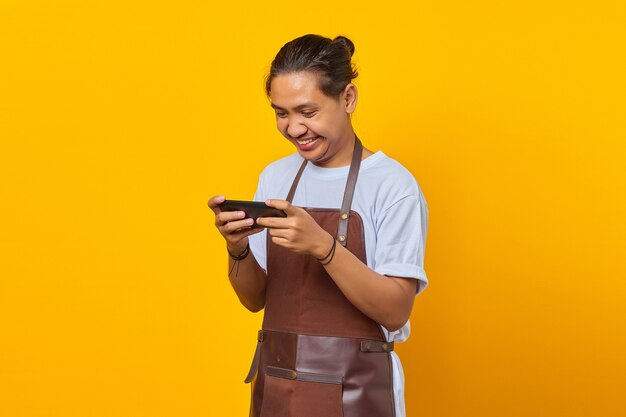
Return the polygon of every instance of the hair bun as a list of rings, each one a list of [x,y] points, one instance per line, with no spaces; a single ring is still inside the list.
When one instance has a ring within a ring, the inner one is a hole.
[[[342,36],[338,36],[333,39],[333,42],[338,42],[343,44],[349,51],[351,57],[354,53],[355,49],[354,43],[351,40],[346,37]]]

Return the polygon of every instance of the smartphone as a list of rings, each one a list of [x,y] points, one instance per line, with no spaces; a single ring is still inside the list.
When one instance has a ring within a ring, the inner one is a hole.
[[[242,211],[246,213],[246,218],[252,218],[254,222],[251,227],[256,228],[262,228],[263,226],[258,225],[256,221],[258,217],[287,217],[286,213],[282,210],[281,210],[267,206],[264,202],[233,200],[232,200],[226,200],[217,206],[223,211]]]

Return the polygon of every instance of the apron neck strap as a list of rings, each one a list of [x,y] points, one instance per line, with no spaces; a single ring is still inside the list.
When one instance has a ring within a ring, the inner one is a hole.
[[[340,214],[339,224],[336,239],[345,247],[347,243],[347,236],[349,216],[361,162],[363,148],[360,139],[355,135],[355,144],[350,167],[346,184]],[[303,172],[308,161],[305,158],[294,180],[286,200],[291,203],[295,194],[296,189]]]

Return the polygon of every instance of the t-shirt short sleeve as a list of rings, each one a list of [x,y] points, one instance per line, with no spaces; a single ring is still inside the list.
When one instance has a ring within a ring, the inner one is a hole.
[[[411,278],[415,278],[419,280],[417,295],[428,286],[428,280],[424,268],[425,241],[427,232],[428,209],[422,193],[418,191],[417,193],[406,196],[395,202],[384,210],[378,218],[375,225],[376,229],[377,241],[375,253],[375,271],[384,275]]]

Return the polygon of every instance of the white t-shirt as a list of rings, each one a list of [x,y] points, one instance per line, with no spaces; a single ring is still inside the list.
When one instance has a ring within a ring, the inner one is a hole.
[[[362,161],[351,208],[361,216],[364,228],[367,265],[379,274],[418,279],[417,295],[425,289],[428,283],[424,268],[424,258],[428,219],[428,207],[417,181],[401,164],[379,151]],[[309,162],[301,177],[292,202],[295,206],[340,209],[350,166],[324,169]],[[294,178],[303,160],[297,152],[270,164],[261,173],[254,200],[261,201],[268,199],[286,199]],[[404,377],[401,364],[396,353],[392,351],[393,382],[397,417],[405,417],[404,394]],[[251,250],[262,269],[266,270],[266,230],[249,237]],[[381,326],[388,340],[398,343],[405,341],[410,333],[410,321],[400,329],[391,333]]]

